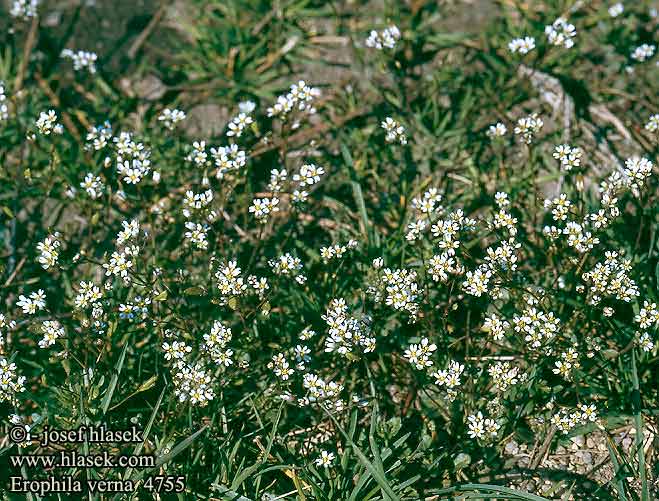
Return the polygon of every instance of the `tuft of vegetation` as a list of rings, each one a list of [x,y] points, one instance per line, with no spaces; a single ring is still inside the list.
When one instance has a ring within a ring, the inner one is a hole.
[[[170,499],[368,501],[483,499],[648,501],[659,496],[657,451],[659,284],[659,110],[658,5],[649,2],[464,0],[450,1],[179,0],[136,5],[98,0],[68,6],[45,0],[12,0],[0,8],[0,251],[0,464],[3,499]],[[44,431],[81,429],[138,430],[139,440],[43,440]],[[67,465],[23,462],[22,458],[74,453],[84,458],[103,453],[134,459],[132,464]],[[82,492],[52,487],[65,478],[82,483]],[[107,493],[91,488],[107,480]]]

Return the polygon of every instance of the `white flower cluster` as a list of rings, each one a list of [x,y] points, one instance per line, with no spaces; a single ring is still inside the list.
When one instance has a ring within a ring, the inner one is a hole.
[[[654,54],[656,49],[656,45],[642,44],[634,49],[631,54],[631,58],[638,62],[643,62],[651,58]]]
[[[624,5],[619,2],[609,7],[608,12],[610,16],[614,18],[619,16],[620,15],[624,12]]]
[[[505,136],[507,132],[507,126],[501,122],[497,122],[497,123],[490,125],[486,133],[488,137],[493,139]]]
[[[81,281],[79,285],[79,289],[74,301],[75,307],[79,309],[84,309],[95,304],[102,299],[102,293],[100,288],[90,281],[89,282]]]
[[[6,103],[7,102],[7,98],[4,83],[0,81],[0,122],[8,119],[8,107]]]
[[[464,273],[464,267],[457,262],[456,258],[450,255],[449,252],[444,252],[440,254],[434,255],[428,260],[427,269],[428,273],[435,282],[439,282],[446,283],[448,280],[450,275],[459,275]]]
[[[311,351],[306,345],[302,345],[298,344],[292,351],[295,358],[296,364],[296,368],[301,371],[306,371],[306,364],[312,360],[310,355]]]
[[[6,330],[13,330],[16,326],[16,322],[12,320],[7,320],[7,317],[3,314],[0,313],[0,353],[5,352],[5,339],[4,337]]]
[[[493,341],[500,341],[504,339],[506,333],[510,327],[510,323],[506,320],[501,318],[495,314],[490,314],[492,315],[487,316],[481,329],[482,330],[492,336]]]
[[[59,249],[61,245],[58,239],[59,235],[60,234],[56,233],[54,235],[50,235],[37,245],[37,250],[41,253],[37,259],[37,260],[42,266],[46,270],[56,265],[59,257]]]
[[[300,188],[311,187],[320,182],[321,176],[325,175],[325,171],[323,167],[319,167],[314,164],[305,164],[300,167],[299,172],[293,175],[293,181],[297,183]]]
[[[444,214],[444,207],[440,205],[442,197],[436,188],[431,188],[424,193],[422,197],[416,197],[412,200],[411,204],[415,217],[413,221],[408,224],[408,232],[406,235],[406,240],[413,242],[417,240],[422,234],[428,230],[429,226],[429,222],[432,222],[434,217]],[[439,236],[441,221],[436,225],[432,227],[434,237]]]
[[[659,131],[659,114],[655,114],[651,116],[650,116],[648,121],[645,125],[645,128],[647,131],[655,133]],[[2,100],[0,91],[0,103]],[[0,90],[1,90],[1,86],[0,85]]]
[[[561,353],[561,359],[554,362],[555,367],[551,370],[554,374],[559,375],[568,381],[571,381],[573,376],[573,371],[578,370],[581,366],[578,353],[576,349],[571,346],[568,351]]]
[[[579,167],[581,163],[582,152],[581,148],[576,147],[572,147],[566,144],[562,144],[555,147],[553,154],[553,157],[558,160],[561,164],[562,169],[569,172],[572,168]]]
[[[278,353],[277,355],[273,356],[272,361],[268,363],[268,367],[272,370],[275,375],[283,381],[287,381],[296,371],[290,366],[290,364],[283,353]]]
[[[465,275],[465,280],[462,285],[465,292],[476,297],[480,297],[488,292],[489,284],[493,274],[491,269],[486,265],[482,265],[473,271],[467,271]]]
[[[174,381],[175,388],[174,393],[178,398],[180,402],[184,402],[188,401],[192,404],[202,407],[206,406],[215,397],[215,393],[212,387],[213,378],[206,371],[201,364],[190,365],[184,364],[174,371]]]
[[[253,214],[257,222],[264,224],[268,221],[270,214],[280,211],[279,204],[280,200],[276,197],[269,198],[265,198],[255,198],[249,208],[249,212]]]
[[[423,197],[416,197],[411,201],[412,208],[419,212],[428,216],[435,213],[443,213],[444,209],[441,205],[439,205],[442,200],[442,196],[436,188],[432,188],[424,192]]]
[[[515,238],[511,238],[507,241],[503,241],[496,248],[492,247],[488,247],[486,250],[487,256],[485,257],[486,263],[493,272],[497,270],[497,269],[503,272],[514,271],[517,269],[517,264],[518,258],[515,251],[520,248],[521,244],[513,239]]]
[[[194,141],[192,146],[192,150],[190,154],[186,157],[186,161],[192,162],[201,168],[205,167],[208,163],[208,154],[206,151],[206,141]]]
[[[196,193],[191,190],[187,190],[183,199],[183,215],[188,219],[195,215],[200,215],[206,207],[210,205],[214,198],[212,190],[207,190],[200,193]]]
[[[39,132],[44,135],[50,135],[51,133],[60,134],[64,131],[62,125],[57,123],[57,116],[55,110],[50,110],[47,112],[41,112],[39,117],[36,122],[36,126]]]
[[[219,321],[215,321],[209,333],[203,335],[204,342],[202,348],[216,365],[227,367],[233,364],[232,355],[233,357],[233,350],[226,347],[232,338],[232,332],[230,327],[224,325]]]
[[[133,245],[125,245],[138,236],[139,232],[139,223],[135,220],[130,222],[126,221],[122,222],[122,229],[117,235],[117,249],[111,254],[109,262],[103,264],[106,276],[114,276],[121,277],[125,283],[130,283],[129,271],[134,266],[133,258],[137,257],[140,251],[139,246]],[[122,250],[118,250],[123,246],[125,246]]]
[[[66,59],[71,59],[73,62],[74,71],[79,71],[85,68],[92,74],[95,74],[97,70],[95,64],[98,58],[96,53],[84,51],[80,50],[76,52],[70,49],[64,49],[61,54],[62,57]]]
[[[391,306],[395,309],[401,311],[408,311],[411,321],[415,321],[418,313],[419,305],[417,301],[419,293],[419,289],[417,281],[417,273],[415,270],[403,269],[394,269],[386,268],[381,271],[379,283],[384,286],[384,292],[385,296],[384,301],[386,305]],[[379,290],[375,296],[375,301],[381,301],[382,294]]]
[[[117,234],[117,238],[116,243],[119,247],[132,239],[136,238],[139,234],[139,230],[140,228],[138,220],[135,219],[130,221],[122,220],[122,230]]]
[[[554,414],[551,419],[551,423],[555,425],[563,434],[568,434],[570,430],[579,425],[584,425],[597,420],[596,406],[593,404],[587,405],[582,403],[578,408],[571,412],[565,409],[560,409],[558,413]]]
[[[480,411],[476,414],[468,415],[468,434],[471,439],[492,439],[496,437],[501,426],[494,420],[490,418],[484,418],[483,414]]]
[[[184,235],[186,242],[192,245],[197,249],[204,250],[208,248],[207,234],[210,228],[206,223],[201,223],[191,220],[193,216],[210,221],[214,220],[216,216],[216,212],[209,207],[214,198],[213,192],[209,189],[201,193],[195,193],[191,190],[187,190],[183,202],[184,207],[182,212],[185,218],[189,220],[185,222],[186,231]]]
[[[447,400],[452,402],[457,396],[457,390],[462,384],[461,377],[464,371],[465,366],[454,360],[450,360],[448,364],[447,369],[435,371],[432,375],[435,379],[435,384],[442,388],[445,391]]]
[[[542,128],[544,124],[543,120],[539,117],[537,113],[533,113],[532,115],[525,117],[519,119],[514,129],[514,133],[521,136],[522,140],[527,144],[530,144]]]
[[[46,297],[45,293],[41,288],[38,291],[30,293],[29,298],[24,295],[19,295],[19,299],[16,304],[16,306],[21,308],[24,314],[32,315],[41,310],[45,308],[46,304]]]
[[[215,148],[211,148],[211,155],[213,158],[215,166],[217,167],[216,178],[221,179],[229,172],[238,170],[246,165],[247,158],[245,151],[239,149],[239,147],[235,144],[228,146]]]
[[[322,247],[320,250],[320,255],[326,265],[328,263],[334,259],[341,259],[345,254],[349,250],[355,249],[358,245],[358,241],[350,239],[346,245],[335,244],[328,247]]]
[[[164,352],[165,360],[169,361],[173,361],[174,367],[183,367],[185,364],[184,358],[192,351],[192,348],[183,342],[175,341],[171,343],[165,342],[161,345]]]
[[[543,344],[553,339],[558,332],[560,324],[560,320],[554,316],[553,312],[545,312],[531,306],[523,311],[522,315],[515,315],[513,318],[514,331],[524,335],[524,340],[534,349],[540,348]]]
[[[644,186],[646,181],[652,174],[653,165],[651,161],[646,158],[635,156],[625,160],[625,167],[623,171],[623,176],[625,184],[635,193],[636,193]]]
[[[614,297],[619,300],[630,303],[635,297],[640,295],[639,289],[633,279],[629,277],[628,272],[632,269],[631,259],[620,259],[620,254],[616,251],[607,251],[605,254],[605,261],[596,263],[592,270],[582,274],[582,278],[584,282],[590,285],[590,304],[596,305],[601,301],[603,297]]]
[[[547,35],[548,41],[551,45],[558,46],[562,46],[569,49],[574,46],[574,39],[576,36],[576,30],[575,26],[567,22],[567,20],[559,17],[552,24],[545,27],[545,34]]]
[[[654,349],[655,345],[650,334],[647,330],[650,329],[655,329],[659,324],[659,310],[656,303],[650,303],[646,300],[639,312],[634,319],[637,324],[639,324],[639,328],[646,332],[637,332],[638,344],[644,351],[649,352]]]
[[[511,53],[519,53],[524,55],[535,49],[535,38],[526,36],[528,37],[513,39],[510,43],[509,41],[508,47]]]
[[[187,221],[185,225],[186,230],[184,234],[185,239],[198,250],[204,250],[208,249],[208,244],[207,235],[209,228],[208,224],[203,224]]]
[[[227,297],[234,296],[241,296],[247,289],[247,285],[241,275],[241,269],[237,265],[237,261],[230,261],[224,266],[222,266],[216,271],[215,276],[218,282],[218,287],[222,295]]]
[[[325,174],[325,169],[314,164],[305,164],[300,167],[299,171],[292,176],[292,182],[296,184],[289,185],[290,192],[290,200],[294,205],[298,206],[305,203],[308,199],[310,193],[305,189],[310,188],[318,183]],[[249,210],[253,213],[259,222],[266,222],[270,212],[275,212],[279,211],[279,198],[273,197],[271,198],[255,199],[252,206]],[[270,175],[270,181],[267,188],[274,194],[284,193],[285,189],[284,184],[288,178],[288,172],[284,169],[272,169]]]
[[[200,362],[192,362],[188,360],[193,349],[184,342],[176,340],[172,342],[165,342],[161,345],[164,352],[165,360],[172,362],[173,381],[175,386],[174,392],[180,402],[189,402],[193,405],[197,405],[203,407],[216,397],[212,385],[213,379]],[[173,335],[168,330],[165,335]]]
[[[429,358],[435,350],[436,351],[437,347],[434,343],[430,343],[429,338],[422,338],[419,344],[410,344],[404,353],[404,357],[418,370],[422,370],[433,365],[433,361]]]
[[[386,119],[381,122],[381,126],[386,132],[385,138],[386,142],[390,143],[394,142],[398,142],[402,145],[407,145],[407,138],[405,133],[405,129],[401,124],[390,117],[386,117]]]
[[[499,271],[506,273],[517,269],[517,258],[516,250],[522,246],[512,238],[518,233],[516,227],[517,219],[508,214],[503,208],[509,204],[507,194],[500,192],[494,197],[499,210],[495,213],[494,220],[490,223],[493,228],[507,228],[510,238],[506,241],[501,242],[497,247],[491,246],[486,249],[487,255],[484,262],[473,271],[467,271],[462,286],[465,292],[476,297],[480,297],[484,294],[491,293],[493,297],[499,296],[499,290],[496,286],[490,289],[490,282],[493,276]],[[465,218],[468,228],[475,226],[475,221]]]
[[[283,191],[283,184],[288,178],[288,172],[284,169],[271,169],[270,176],[270,181],[268,185],[268,189],[274,193],[279,193]]]
[[[297,257],[292,256],[289,252],[285,254],[281,255],[276,259],[267,261],[275,275],[294,277],[299,284],[302,284],[306,282],[306,276],[301,273],[303,266],[301,260]]]
[[[248,114],[240,113],[230,121],[228,125],[228,130],[226,134],[229,137],[241,137],[246,127],[254,123],[253,119]]]
[[[225,265],[221,265],[214,274],[221,297],[219,304],[223,305],[227,303],[230,298],[242,296],[250,292],[262,298],[265,292],[269,287],[267,280],[263,277],[258,277],[254,275],[249,275],[246,281],[241,275],[241,269],[237,265],[237,261],[230,261]]]
[[[267,117],[278,117],[284,120],[291,111],[296,110],[310,114],[314,114],[316,110],[313,104],[314,99],[320,95],[319,89],[308,86],[305,82],[301,80],[296,84],[291,85],[289,93],[278,97],[276,103],[271,107],[267,107]]]
[[[509,362],[505,361],[506,362],[498,362],[488,367],[488,373],[492,379],[495,392],[503,393],[518,383],[521,379],[520,372],[518,367],[512,367]]]
[[[372,30],[365,42],[367,47],[381,50],[385,48],[394,49],[397,42],[400,38],[401,34],[397,26],[391,25],[380,32]]]
[[[90,129],[86,137],[86,142],[85,149],[89,150],[93,148],[95,151],[99,151],[106,147],[113,134],[111,125],[107,120],[101,125],[95,126]]]
[[[152,301],[149,297],[136,296],[133,301],[128,301],[119,305],[119,318],[124,320],[133,321],[137,319],[144,320],[148,317],[148,307]]]
[[[510,204],[506,194],[502,192],[498,192],[495,196],[495,203],[499,209],[495,214],[493,219],[490,224],[494,229],[507,229],[509,237],[514,237],[517,233],[516,223],[519,221],[504,209]]]
[[[19,405],[16,396],[17,394],[25,391],[25,385],[26,377],[17,375],[17,367],[15,363],[9,361],[0,355],[0,402],[7,402],[14,405]]]
[[[57,321],[50,320],[44,321],[41,325],[41,329],[43,334],[43,338],[38,343],[41,348],[46,348],[53,345],[56,341],[58,339],[64,336],[65,332],[64,327]]]
[[[303,387],[308,390],[308,395],[300,403],[303,405],[310,403],[322,402],[329,405],[339,412],[345,405],[340,399],[340,394],[344,389],[344,385],[331,381],[327,382],[316,374],[312,373],[308,373],[303,376]]]
[[[554,226],[545,226],[543,229],[543,234],[552,240],[556,240],[562,235],[567,236],[567,244],[578,252],[583,254],[591,250],[600,243],[600,239],[586,229],[590,226],[595,230],[604,229],[610,222],[602,208],[596,213],[586,215],[581,223],[567,219],[570,214],[571,201],[567,199],[567,195],[562,193],[558,198],[544,200],[544,205],[545,209],[551,210],[554,221],[559,222],[563,222],[567,221],[564,228],[558,228]]]
[[[554,199],[546,199],[544,202],[544,206],[547,210],[551,209],[552,216],[555,221],[564,221],[567,219],[572,203],[567,197],[566,193],[561,193],[559,197],[555,197]]]
[[[133,139],[131,133],[123,132],[118,136],[113,139],[116,150],[116,155],[117,172],[127,184],[137,185],[151,171],[151,163],[150,159],[151,151],[145,147],[142,143],[136,143]]]
[[[80,183],[80,187],[93,199],[99,198],[103,193],[105,186],[100,176],[94,176],[92,172],[86,174],[85,179]]]
[[[173,130],[178,123],[186,119],[186,113],[179,109],[175,109],[165,108],[158,117],[158,121],[162,122],[164,127],[169,130]]]
[[[344,299],[333,299],[327,309],[326,314],[321,317],[326,323],[328,328],[328,336],[325,341],[325,352],[336,352],[344,356],[353,351],[356,347],[361,347],[364,353],[374,352],[376,341],[374,337],[369,337],[370,331],[370,317],[365,317],[359,318],[352,316],[348,316],[348,308]]]
[[[14,0],[12,7],[10,11],[10,15],[16,18],[21,18],[25,20],[37,16],[37,11],[40,1],[41,0]]]
[[[129,271],[134,265],[132,258],[139,253],[139,247],[135,246],[131,247],[126,247],[122,252],[114,251],[111,255],[109,262],[103,264],[106,276],[116,276],[121,277],[127,284],[130,280]]]

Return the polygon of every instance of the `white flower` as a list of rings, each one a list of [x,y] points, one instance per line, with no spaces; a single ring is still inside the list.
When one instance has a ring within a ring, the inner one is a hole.
[[[182,111],[177,109],[173,109],[165,108],[162,112],[158,117],[158,120],[162,122],[165,127],[170,130],[173,130],[176,124],[182,121],[186,118],[186,114]]]
[[[255,109],[257,105],[253,102],[249,100],[245,101],[241,101],[238,106],[240,114],[241,113],[248,114],[252,113]]]
[[[611,17],[617,17],[621,14],[622,14],[624,10],[624,6],[623,4],[619,2],[609,7],[608,12]]]
[[[515,128],[514,129],[515,134],[520,135],[525,143],[530,144],[535,136],[540,130],[544,124],[543,120],[539,117],[537,113],[535,113],[529,116],[519,119]]]
[[[312,186],[320,181],[320,178],[326,173],[322,167],[318,167],[314,164],[306,164],[301,166],[299,173],[295,174],[293,177],[293,181],[299,183],[300,188],[307,186]]]
[[[407,139],[404,127],[390,117],[388,117],[383,121],[381,122],[381,126],[386,132],[385,140],[390,143],[393,142],[398,142],[403,145],[407,144]]]
[[[37,260],[42,266],[46,270],[56,265],[58,260],[60,243],[57,239],[58,233],[54,235],[50,235],[37,245],[37,249],[41,253]]]
[[[638,62],[643,62],[650,58],[654,55],[656,49],[655,45],[643,44],[635,48],[631,54],[631,58]]]
[[[576,30],[574,26],[566,21],[564,18],[557,18],[552,25],[545,26],[545,33],[547,36],[549,43],[556,46],[562,46],[566,48],[570,48],[574,46],[574,37],[576,37]]]
[[[84,51],[81,50],[76,52],[69,49],[64,49],[60,55],[64,58],[72,59],[75,72],[85,68],[92,74],[96,73],[96,68],[95,63],[98,58],[96,53]]]
[[[312,103],[315,97],[320,95],[319,89],[308,86],[305,82],[301,80],[296,84],[291,85],[289,93],[279,96],[275,104],[267,109],[267,117],[278,117],[285,120],[286,116],[295,110],[313,115],[316,111]]]
[[[13,17],[25,19],[31,18],[37,16],[37,10],[40,0],[14,0],[10,13]]]
[[[249,208],[249,212],[252,213],[258,222],[263,223],[267,222],[268,216],[272,213],[280,211],[278,205],[279,203],[279,199],[275,197],[272,198],[254,199],[251,206]]]
[[[104,189],[104,185],[100,177],[96,176],[91,172],[86,174],[84,181],[80,183],[80,187],[93,199],[97,199],[101,196]]]
[[[400,39],[401,35],[399,29],[394,25],[393,25],[379,32],[373,29],[370,33],[365,43],[367,47],[374,48],[381,50],[385,48],[394,49],[397,41]]]
[[[22,295],[19,296],[19,299],[15,305],[23,309],[23,313],[33,315],[36,311],[44,309],[46,304],[44,299],[46,298],[45,293],[41,288],[39,290],[30,294],[29,297]]]
[[[518,38],[514,39],[509,43],[508,47],[511,53],[519,53],[524,55],[531,51],[531,50],[535,49],[535,39],[531,37],[525,37],[523,38]]]
[[[507,127],[502,122],[497,122],[496,124],[490,125],[487,132],[487,136],[491,138],[504,137],[507,132]]]
[[[227,132],[227,136],[232,137],[230,136],[240,137],[247,126],[253,123],[253,119],[248,115],[244,113],[239,113],[239,115],[233,118],[231,122],[228,125],[229,130]]]
[[[650,116],[648,121],[645,126],[645,129],[650,132],[658,132],[659,130],[659,114],[655,114],[651,116]]]
[[[322,450],[320,456],[315,460],[315,464],[320,467],[321,466],[326,468],[330,467],[336,457],[333,453]]]
[[[7,98],[5,91],[4,83],[0,80],[0,122],[8,119],[9,114],[8,113],[8,108],[6,104]]]
[[[47,112],[41,112],[39,118],[36,123],[36,126],[40,133],[44,135],[49,135],[53,132],[57,133],[57,130],[55,129],[57,120],[57,116],[54,110],[50,110]]]

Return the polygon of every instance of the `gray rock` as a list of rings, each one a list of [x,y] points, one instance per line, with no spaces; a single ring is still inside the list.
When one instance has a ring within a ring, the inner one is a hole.
[[[186,120],[184,122],[184,132],[190,137],[197,139],[207,139],[221,134],[230,118],[229,112],[227,107],[216,104],[208,103],[196,105],[188,111]]]

